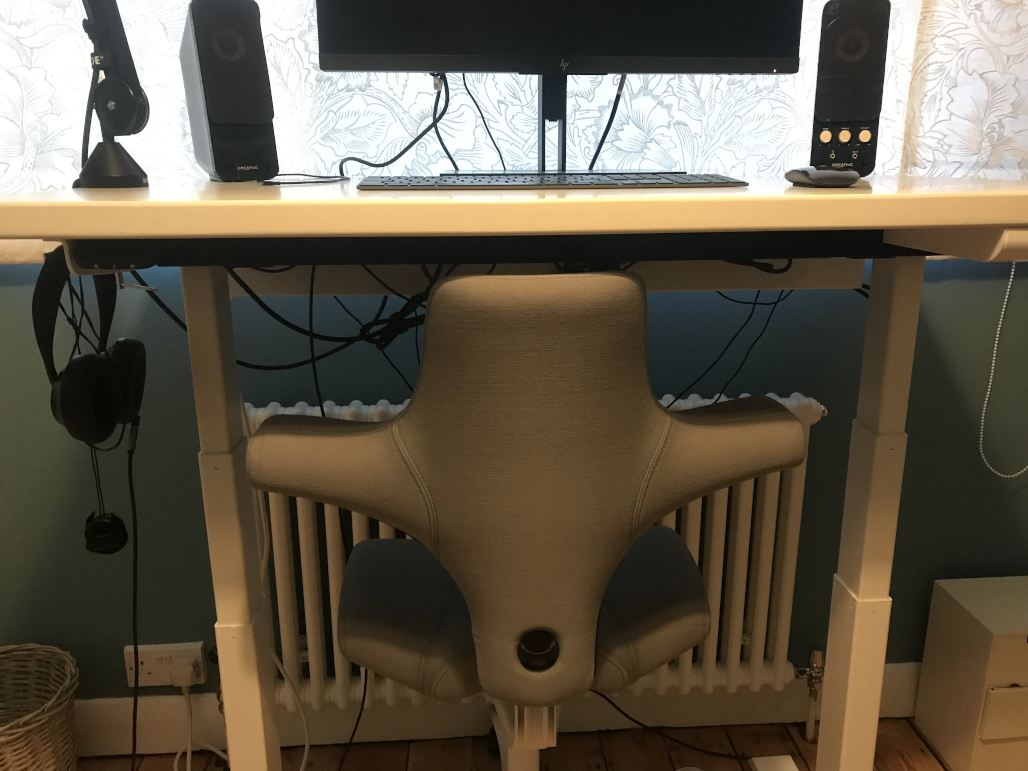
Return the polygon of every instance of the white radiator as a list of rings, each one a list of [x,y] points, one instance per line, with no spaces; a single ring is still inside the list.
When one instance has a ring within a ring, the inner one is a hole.
[[[720,687],[732,693],[743,687],[755,692],[768,685],[780,691],[794,678],[794,667],[787,659],[806,462],[793,469],[743,481],[693,502],[664,518],[662,523],[679,531],[699,565],[707,588],[712,617],[712,632],[704,643],[628,687],[635,696],[650,688],[660,695],[672,690],[685,694],[695,687],[709,693]],[[343,534],[345,518],[337,507],[325,505],[322,528],[316,502],[271,494],[267,495],[277,608],[276,622],[284,667],[299,685],[300,696],[308,707],[319,711],[327,702],[343,708],[361,696],[362,680],[343,657],[337,639],[337,615],[345,564],[345,541],[356,543],[370,538],[371,520],[352,511],[350,533]],[[368,407],[356,401],[345,407],[325,402],[326,417],[376,422],[390,418],[405,407],[382,401]],[[400,698],[421,705],[423,696],[387,678],[374,677],[367,698],[395,705]],[[797,415],[806,430],[828,413],[820,403],[796,393],[786,399],[770,394]],[[269,416],[281,414],[321,415],[319,409],[302,402],[289,409],[275,403],[259,409],[245,404],[251,433]],[[280,680],[276,689],[276,700],[291,711],[297,709],[287,684]],[[675,403],[671,410],[689,409],[711,403],[695,395]],[[396,537],[394,528],[378,522],[378,537]],[[301,628],[296,578],[300,579],[304,637]],[[328,612],[324,602],[324,583],[328,592]],[[291,517],[296,510],[296,538]]]

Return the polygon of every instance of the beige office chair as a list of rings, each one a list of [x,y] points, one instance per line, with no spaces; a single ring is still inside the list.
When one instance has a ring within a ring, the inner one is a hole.
[[[459,277],[439,283],[429,299],[422,370],[409,407],[394,419],[377,424],[292,416],[270,417],[251,440],[248,459],[251,480],[258,488],[357,510],[407,532],[414,540],[369,540],[355,546],[346,567],[339,619],[339,642],[347,659],[442,701],[458,700],[483,691],[492,705],[505,770],[538,769],[538,749],[555,744],[558,704],[592,689],[612,694],[699,643],[710,633],[709,611],[699,572],[681,538],[671,529],[653,525],[668,512],[729,483],[798,464],[805,455],[803,430],[789,411],[767,397],[748,398],[673,414],[655,400],[647,377],[645,292],[640,280],[621,274]]]

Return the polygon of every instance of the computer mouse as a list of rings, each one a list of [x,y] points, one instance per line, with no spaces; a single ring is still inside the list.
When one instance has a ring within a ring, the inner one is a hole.
[[[851,186],[861,179],[859,173],[853,170],[840,170],[828,168],[821,168],[808,166],[791,170],[785,174],[786,180],[798,186],[809,187],[838,188]]]

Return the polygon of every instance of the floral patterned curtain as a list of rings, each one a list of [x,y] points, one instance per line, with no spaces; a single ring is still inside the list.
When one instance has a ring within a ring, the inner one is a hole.
[[[1025,0],[894,0],[878,162],[879,173],[1024,176],[1028,167],[1028,9]],[[799,74],[776,76],[630,76],[620,109],[599,164],[608,168],[653,168],[725,173],[746,178],[778,174],[807,160],[822,0],[806,3]],[[324,73],[318,70],[314,0],[259,0],[274,94],[281,170],[330,173],[337,159],[349,154],[379,159],[390,156],[429,121],[434,92],[426,74]],[[0,0],[0,194],[66,187],[76,175],[88,80],[89,43],[81,29],[81,0]],[[186,0],[119,0],[141,80],[152,104],[149,127],[123,142],[153,180],[186,181],[204,178],[192,156],[178,57]],[[469,74],[467,79],[510,168],[530,168],[535,162],[536,78],[515,75]],[[569,165],[586,166],[611,108],[618,76],[613,75],[572,78],[569,87]],[[499,160],[458,73],[449,78],[454,100],[441,128],[449,147],[464,170],[499,169]],[[449,165],[431,134],[389,171],[393,173],[435,174]]]
[[[1028,177],[1028,2],[1024,0],[923,0],[911,83],[906,143],[903,166],[911,174],[939,176],[975,176],[1018,179]]]

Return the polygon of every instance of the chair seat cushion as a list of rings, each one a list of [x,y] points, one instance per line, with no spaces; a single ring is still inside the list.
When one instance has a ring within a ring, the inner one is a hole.
[[[655,525],[638,538],[615,570],[604,595],[598,622],[596,645],[596,664],[593,688],[603,693],[615,693],[703,641],[709,635],[711,622],[707,597],[698,568],[682,538],[671,528]]]
[[[339,618],[339,639],[341,650],[347,659],[440,701],[456,701],[480,692],[470,618],[464,598],[452,578],[427,549],[416,541],[407,539],[374,539],[355,544],[345,570]]]

